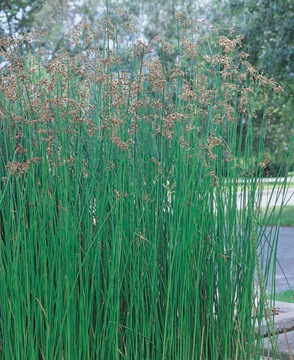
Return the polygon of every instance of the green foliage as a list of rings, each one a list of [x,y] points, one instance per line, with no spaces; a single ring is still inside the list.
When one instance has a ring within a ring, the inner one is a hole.
[[[294,53],[293,49],[290,45],[292,41],[294,8],[293,2],[289,0],[276,0],[278,1],[262,0],[257,1],[249,0],[245,1],[234,0],[224,2],[223,6],[219,6],[219,2],[215,8],[215,13],[211,15],[218,18],[218,25],[223,25],[234,29],[238,33],[244,34],[245,38],[245,45],[251,55],[251,59],[254,64],[259,65],[263,72],[268,76],[274,77],[277,80],[291,80],[294,76]]]
[[[283,88],[283,92],[271,94],[269,98],[269,105],[275,109],[268,124],[268,133],[266,145],[266,151],[270,161],[269,170],[271,175],[276,175],[281,164],[294,126],[293,122],[294,104],[293,92],[294,82],[294,51],[291,45],[293,41],[294,25],[293,21],[294,15],[294,1],[284,0],[271,1],[271,0],[248,1],[230,0],[222,3],[214,2],[214,10],[211,17],[218,27],[222,26],[225,33],[230,32],[232,27],[237,34],[244,34],[244,47],[250,54],[250,61],[264,74],[268,77],[272,77],[281,84]],[[262,120],[260,116],[257,117],[257,129]],[[261,107],[264,100],[261,97],[259,101]],[[294,164],[294,156],[292,156],[291,163]]]
[[[0,14],[3,21],[3,26],[0,30],[0,37],[5,35],[5,31],[4,26],[7,26],[10,37],[16,32],[22,33],[31,30],[33,25],[33,17],[35,13],[41,9],[44,3],[44,0],[5,0],[0,2]]]
[[[287,302],[292,303],[294,303],[294,295],[293,291],[289,290],[279,293],[277,293],[276,296],[275,295],[277,301]]]
[[[285,208],[279,209],[280,208],[272,209],[268,209],[267,211],[267,215],[264,220],[266,225],[271,226],[275,226],[279,223],[280,226],[294,226],[294,206],[286,206]]]

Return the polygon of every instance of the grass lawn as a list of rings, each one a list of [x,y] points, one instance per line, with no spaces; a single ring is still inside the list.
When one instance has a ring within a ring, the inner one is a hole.
[[[272,181],[268,182],[264,182],[263,185],[263,189],[266,190],[271,190],[275,187],[280,186],[283,184],[283,181],[276,180],[278,181],[276,182]],[[294,184],[293,179],[287,181],[287,185],[291,188],[294,188]]]
[[[277,189],[280,186],[284,184],[284,178],[274,178],[270,179],[265,179],[259,184],[262,184],[262,188],[265,190],[271,190],[275,188]],[[287,180],[287,186],[290,188],[294,188],[294,180],[293,176],[289,176]],[[238,185],[238,190],[240,191],[244,189],[244,184],[243,186],[242,181],[240,181],[240,185]]]
[[[266,216],[265,219],[265,223],[270,226],[274,226],[276,225],[278,220],[280,220],[280,226],[294,226],[294,206],[286,206],[279,215],[280,209],[278,208],[275,209],[275,215],[273,216]],[[271,207],[268,212],[268,214],[271,214]]]
[[[294,303],[294,292],[290,290],[289,290],[279,293],[276,294],[276,300],[279,301],[285,302]]]

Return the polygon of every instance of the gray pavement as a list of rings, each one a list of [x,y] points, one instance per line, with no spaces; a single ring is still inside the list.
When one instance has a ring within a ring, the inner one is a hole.
[[[265,354],[269,354],[274,359],[279,359],[283,360],[288,359],[293,359],[294,348],[294,304],[292,304],[281,302],[275,302],[274,323],[274,328],[269,332],[267,328],[267,322],[265,319],[261,327],[265,338],[264,340]],[[279,350],[279,354],[274,354],[272,350],[272,342],[267,337],[268,334],[272,332],[273,329],[278,335],[277,343]],[[260,331],[258,327],[255,331]]]
[[[277,190],[263,190],[262,195],[261,202],[261,206],[262,208],[266,208],[268,206],[273,206],[290,205],[294,206],[294,188],[290,188],[284,192],[281,189]]]
[[[265,236],[263,237],[262,246],[263,246],[262,253],[261,264],[264,264],[264,270],[266,269],[268,262],[268,257],[271,252],[267,244],[270,243],[272,247],[272,244],[276,242],[272,240],[278,235],[277,246],[277,257],[276,266],[275,285],[276,293],[281,292],[288,290],[294,290],[294,227],[281,227],[277,234],[277,228],[273,227],[269,227],[265,229]],[[267,277],[269,282],[267,285],[267,290],[268,294],[273,293],[271,282],[271,273]]]
[[[279,354],[276,354],[278,355],[272,353],[272,346],[270,342],[266,339],[264,340],[265,352],[266,354],[268,349],[272,359],[286,360],[290,360],[293,359],[294,345],[294,331],[289,331],[291,332],[281,333],[278,337],[277,342],[279,350]]]
[[[284,191],[282,189],[270,190],[263,190],[256,193],[256,203],[262,208],[285,205],[289,205],[294,206],[294,188],[291,187]],[[244,193],[240,192],[239,191],[237,201],[237,206],[239,210],[247,206],[248,196],[244,196]]]
[[[294,227],[281,227],[279,231],[277,253],[276,278],[276,292],[281,292],[287,290],[294,290]],[[294,206],[294,188],[290,187],[284,193],[281,189],[273,190],[264,190],[259,194],[257,194],[257,200],[259,203],[261,208],[265,208],[268,206],[272,207],[273,206],[289,205]],[[247,199],[240,193],[238,197],[238,209],[246,206]],[[274,236],[275,229],[265,231],[268,233],[272,232],[271,236]],[[271,181],[274,179],[268,179]]]
[[[276,291],[279,292],[289,290],[289,286],[294,292],[294,227],[281,227],[279,232],[279,236],[277,252],[277,258],[279,262],[276,269]]]

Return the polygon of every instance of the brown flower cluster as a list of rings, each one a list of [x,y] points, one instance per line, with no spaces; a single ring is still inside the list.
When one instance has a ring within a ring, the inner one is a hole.
[[[152,87],[153,91],[155,91],[161,93],[163,92],[165,84],[166,84],[166,79],[163,72],[163,66],[161,62],[158,58],[156,58],[152,60],[147,64],[147,67],[149,71],[149,75],[150,83]]]
[[[227,54],[235,51],[236,47],[242,48],[242,42],[244,38],[244,37],[242,34],[234,39],[228,39],[227,37],[223,36],[219,36],[219,43],[222,47],[225,54]]]
[[[0,110],[1,129],[9,135],[11,151],[5,154],[6,170],[16,174],[25,174],[36,159],[47,158],[52,166],[72,165],[84,159],[78,159],[91,144],[103,154],[106,150],[101,142],[115,146],[117,151],[132,152],[144,132],[156,150],[159,142],[167,140],[168,146],[178,146],[190,155],[198,145],[210,161],[216,159],[215,148],[225,142],[227,128],[234,125],[242,116],[248,116],[251,100],[259,86],[269,86],[275,91],[281,91],[280,87],[274,80],[265,78],[247,61],[248,54],[239,51],[242,45],[242,36],[232,40],[219,35],[216,42],[213,37],[209,38],[212,45],[209,51],[206,46],[209,35],[201,33],[203,25],[180,14],[177,19],[185,29],[185,37],[181,38],[181,50],[174,62],[164,60],[165,56],[154,56],[150,45],[140,40],[120,52],[118,44],[114,44],[114,24],[110,21],[106,22],[105,42],[97,41],[97,34],[93,33],[87,24],[76,29],[69,38],[74,49],[81,47],[84,51],[77,52],[63,49],[49,61],[42,53],[19,60],[18,48],[23,42],[5,38],[0,41],[1,54],[6,60],[9,66],[1,73],[0,91],[3,101]],[[168,59],[174,47],[162,37],[156,37],[153,42],[158,44]],[[208,126],[217,127],[224,126],[223,138],[207,131]],[[188,27],[198,32],[197,36],[189,37]],[[20,162],[13,161],[16,153],[19,157]],[[26,37],[23,41],[32,41]]]
[[[28,172],[30,167],[32,163],[37,164],[39,163],[40,159],[40,158],[35,157],[37,158],[31,158],[31,159],[24,162],[10,162],[10,160],[6,166],[5,165],[5,170],[9,171],[14,175],[22,175]]]

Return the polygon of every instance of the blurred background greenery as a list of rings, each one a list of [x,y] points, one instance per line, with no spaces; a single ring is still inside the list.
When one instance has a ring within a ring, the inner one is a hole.
[[[244,35],[243,50],[250,54],[249,62],[258,68],[259,72],[270,78],[274,78],[283,88],[283,90],[269,95],[270,105],[274,108],[268,121],[268,132],[265,151],[269,162],[265,174],[269,176],[284,175],[278,172],[280,167],[283,163],[283,157],[286,151],[290,136],[293,135],[293,120],[294,108],[293,99],[294,77],[294,49],[293,45],[294,27],[294,2],[290,0],[244,0],[205,0],[201,1],[189,0],[167,0],[163,1],[153,0],[146,1],[140,0],[121,0],[117,1],[93,0],[51,0],[50,2],[42,0],[2,0],[0,4],[0,37],[15,36],[25,32],[43,32],[42,44],[47,53],[49,61],[63,46],[71,52],[75,52],[69,41],[65,41],[68,31],[83,22],[87,22],[98,32],[103,31],[105,11],[109,9],[109,17],[116,25],[121,17],[128,21],[130,27],[137,30],[137,36],[147,43],[159,34],[163,35],[171,42],[176,41],[177,35],[177,24],[176,17],[179,11],[198,19],[203,19],[217,29],[224,35],[231,36]],[[257,137],[262,119],[262,111],[258,112],[255,124]],[[0,65],[3,69],[5,65],[0,58]],[[293,154],[290,166],[294,164]],[[260,109],[262,109],[262,99],[260,99]],[[30,46],[27,51],[33,50]]]

